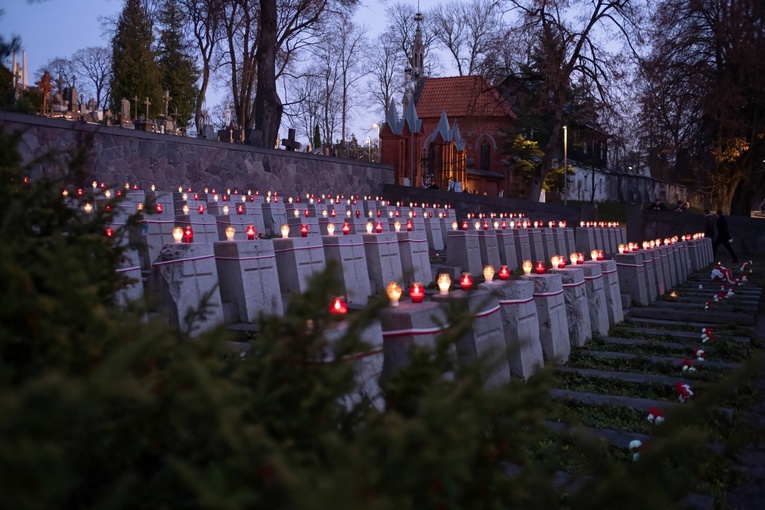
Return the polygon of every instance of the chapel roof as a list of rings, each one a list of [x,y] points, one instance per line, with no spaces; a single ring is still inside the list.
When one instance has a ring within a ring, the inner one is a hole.
[[[454,119],[462,117],[516,117],[507,103],[491,85],[481,76],[457,76],[459,77],[427,78],[417,99],[416,109],[420,119],[439,118],[444,109],[449,117]]]

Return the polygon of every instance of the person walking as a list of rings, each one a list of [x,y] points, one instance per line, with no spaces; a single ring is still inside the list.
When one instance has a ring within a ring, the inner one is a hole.
[[[722,244],[731,255],[733,263],[737,263],[737,257],[730,243],[732,240],[728,227],[726,218],[723,215],[723,211],[718,209],[717,214],[718,217],[716,222],[717,232],[717,237],[713,243],[713,252],[716,259],[716,255],[717,247]]]
[[[711,213],[709,209],[704,209],[705,218],[704,221],[704,236],[713,240],[715,236],[715,228],[717,217],[714,213]]]

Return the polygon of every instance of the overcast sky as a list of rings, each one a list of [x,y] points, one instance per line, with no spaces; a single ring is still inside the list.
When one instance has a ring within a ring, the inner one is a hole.
[[[5,12],[0,21],[0,35],[18,34],[21,38],[23,48],[26,52],[29,81],[34,83],[38,69],[50,59],[56,57],[69,57],[79,49],[91,46],[109,46],[108,36],[100,18],[117,16],[123,5],[123,0],[43,0],[30,3],[26,0],[7,0],[0,3]],[[354,20],[371,28],[367,34],[371,37],[383,31],[385,25],[384,0],[362,0]],[[371,128],[371,124],[380,120],[366,115],[351,122],[351,130],[362,143],[368,135],[375,139],[376,133]],[[212,90],[208,92],[207,104],[210,109],[221,100],[225,92]],[[423,12],[439,0],[421,0],[420,4]],[[417,5],[416,0],[411,3]]]

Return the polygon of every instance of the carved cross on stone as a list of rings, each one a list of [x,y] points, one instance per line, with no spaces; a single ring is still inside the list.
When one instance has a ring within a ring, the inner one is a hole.
[[[136,94],[133,99],[134,104],[135,118],[137,121],[138,117],[138,111],[137,104],[139,100],[138,96]]]
[[[149,106],[152,104],[147,96],[144,101],[144,102],[146,109],[146,116],[147,122],[150,117],[149,112]]]
[[[167,117],[168,115],[168,109],[169,103],[172,98],[169,93],[169,90],[165,90],[164,93],[163,98],[164,112],[164,116]]]
[[[295,140],[295,136],[296,132],[292,127],[288,131],[288,138],[280,140],[282,144],[286,150],[291,151],[295,151],[300,149],[301,144]]]

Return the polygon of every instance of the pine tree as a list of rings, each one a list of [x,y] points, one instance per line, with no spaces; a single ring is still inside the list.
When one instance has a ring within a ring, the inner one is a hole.
[[[123,10],[119,17],[115,34],[112,40],[112,109],[119,112],[119,102],[123,99],[131,99],[137,96],[140,104],[148,97],[151,105],[147,116],[145,106],[138,106],[139,112],[146,117],[156,117],[162,107],[162,89],[159,70],[152,47],[153,39],[152,25],[145,6],[142,0],[126,0]],[[132,117],[136,117],[135,111]]]
[[[321,138],[320,129],[318,124],[316,124],[314,129],[313,140],[313,144],[315,148],[321,148],[322,144],[321,142]]]
[[[177,109],[178,114],[177,121],[179,127],[187,127],[194,112],[199,89],[197,82],[201,74],[189,52],[189,45],[183,34],[183,27],[186,19],[176,0],[165,0],[160,13],[160,22],[163,27],[160,33],[158,63],[163,88],[168,91],[171,97],[170,111]]]

